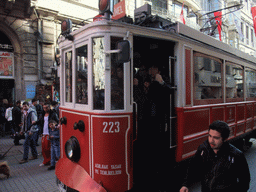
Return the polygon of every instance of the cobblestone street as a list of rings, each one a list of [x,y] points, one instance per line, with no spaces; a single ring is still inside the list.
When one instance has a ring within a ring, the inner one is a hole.
[[[11,174],[10,178],[6,179],[5,175],[0,174],[0,191],[3,192],[54,192],[58,190],[56,183],[56,178],[54,170],[49,171],[47,170],[48,166],[39,167],[39,165],[43,160],[41,153],[41,139],[37,148],[39,154],[37,160],[31,160],[27,163],[23,164],[19,164],[19,162],[23,156],[23,145],[15,146],[8,152],[6,157],[0,162],[7,161],[9,166],[11,170]],[[3,137],[5,138],[0,138],[0,154],[2,154],[10,148],[13,144],[13,139],[7,137]],[[20,143],[24,143],[24,140],[21,140]]]

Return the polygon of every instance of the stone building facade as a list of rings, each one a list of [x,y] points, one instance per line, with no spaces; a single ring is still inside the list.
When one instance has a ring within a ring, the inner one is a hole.
[[[58,79],[57,68],[55,60],[55,51],[57,46],[56,41],[60,34],[60,25],[63,20],[70,18],[73,23],[75,28],[85,24],[90,21],[84,21],[84,19],[98,15],[98,3],[90,3],[90,6],[79,0],[54,0],[4,0],[0,2],[0,99],[7,99],[11,101],[31,99],[35,97],[38,85],[48,85],[53,86],[52,91],[54,93],[54,88],[58,87]]]
[[[52,86],[58,90],[58,67],[55,61],[55,52],[58,45],[56,43],[60,33],[60,25],[62,21],[68,18],[72,20],[74,30],[89,22],[98,14],[98,1],[80,0],[4,0],[0,2],[0,99],[19,100],[31,99],[36,96],[36,89],[38,85],[47,85]],[[182,7],[186,24],[187,25],[198,30],[205,28],[205,13],[231,6],[242,4],[243,6],[234,17],[238,20],[243,36],[242,39],[237,27],[230,17],[230,9],[223,9],[222,30],[222,41],[249,54],[254,55],[256,48],[254,30],[250,10],[251,6],[255,6],[253,0],[214,0],[210,1],[206,0],[126,0],[126,16],[134,18],[134,9],[139,7],[147,3],[152,6],[152,14],[157,15],[175,22],[180,20],[180,15]],[[216,29],[212,37],[218,39],[219,35]],[[120,0],[114,0],[114,4],[120,2]],[[207,30],[203,33],[210,33]]]

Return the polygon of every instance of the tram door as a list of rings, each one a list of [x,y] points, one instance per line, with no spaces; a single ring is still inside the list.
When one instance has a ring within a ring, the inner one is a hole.
[[[147,180],[148,183],[152,177],[151,176],[160,171],[167,170],[167,162],[169,158],[167,156],[170,145],[170,112],[174,106],[170,107],[172,102],[169,99],[174,97],[172,96],[173,92],[170,81],[172,79],[171,74],[172,70],[170,70],[170,58],[172,58],[174,54],[174,44],[173,42],[154,39],[137,36],[138,37],[134,37],[133,68],[133,88],[134,110],[134,127],[136,127],[134,135],[136,135],[134,146],[134,174],[135,186],[137,182],[141,186],[141,179]],[[164,173],[160,173],[160,175],[167,175]],[[165,86],[169,84],[170,86]]]

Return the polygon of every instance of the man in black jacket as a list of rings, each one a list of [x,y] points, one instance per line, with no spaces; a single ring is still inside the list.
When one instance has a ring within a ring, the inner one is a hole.
[[[202,187],[201,188],[202,192],[234,192],[232,191],[246,192],[249,188],[250,178],[250,174],[247,162],[242,152],[227,142],[226,141],[228,138],[230,133],[230,129],[226,122],[219,121],[214,121],[209,127],[209,133],[208,140],[199,146],[197,152],[192,160],[182,188],[181,187],[180,192],[188,192],[188,183],[191,179],[191,173],[193,170],[200,174],[201,182]]]
[[[15,106],[12,110],[12,116],[15,133],[14,138],[14,143],[15,145],[19,145],[19,140],[21,139],[20,134],[19,134],[22,123],[22,115],[21,108],[20,104],[21,106],[21,101],[17,101]]]

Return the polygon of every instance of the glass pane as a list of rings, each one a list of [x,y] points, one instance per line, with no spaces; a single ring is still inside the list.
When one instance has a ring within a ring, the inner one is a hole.
[[[76,78],[76,103],[84,104],[88,104],[88,46],[86,45],[83,46],[76,49],[76,71],[77,69]]]
[[[243,86],[243,68],[240,66],[232,64],[227,64],[226,67],[226,97],[229,98],[243,98],[243,91],[244,93]]]
[[[72,51],[70,51],[65,53],[65,71],[66,77],[65,81],[66,89],[66,102],[72,102]]]
[[[116,62],[116,58],[117,54],[112,54],[111,57],[111,110],[117,110],[124,109],[124,66],[122,62],[121,64]],[[116,49],[116,45],[118,41],[122,40],[122,38],[118,37],[111,37],[111,48],[112,50]]]
[[[94,109],[104,110],[105,94],[105,61],[104,46],[104,42],[102,37],[98,37],[100,38],[93,38],[93,103]]]
[[[220,99],[222,96],[222,89],[221,72],[222,70],[220,61],[214,59],[210,57],[204,56],[196,56],[194,57],[195,81],[195,97],[197,100],[210,99]]]
[[[254,70],[246,69],[245,76],[246,74],[246,86],[247,98],[250,97],[256,97],[256,72]]]

